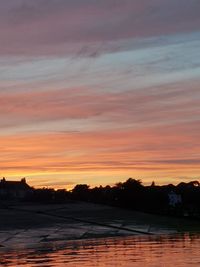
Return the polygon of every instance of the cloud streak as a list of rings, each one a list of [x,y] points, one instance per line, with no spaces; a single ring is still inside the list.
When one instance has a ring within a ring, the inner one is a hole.
[[[20,173],[22,176],[27,174],[32,175],[40,173],[47,174],[59,173],[65,175],[70,173],[79,176],[91,172],[95,175],[100,172],[104,177],[118,171],[120,176],[123,173],[144,176],[158,175],[164,172],[170,173],[177,177],[189,174],[197,175],[199,171],[199,138],[198,134],[200,126],[195,123],[175,125],[165,128],[158,126],[150,129],[140,129],[136,130],[130,129],[114,131],[108,131],[104,130],[95,132],[73,133],[35,134],[11,136],[7,136],[1,137],[0,146],[4,156],[0,161],[0,165],[1,171],[5,171],[9,175]],[[92,183],[99,183],[95,179]]]
[[[198,121],[200,116],[199,104],[200,98],[198,81],[191,83],[179,83],[157,88],[149,88],[147,92],[146,89],[118,92],[112,92],[108,93],[86,88],[76,88],[55,90],[22,92],[20,93],[0,93],[0,114],[1,128],[8,126],[14,126],[18,124],[24,125],[37,122],[61,120],[79,120],[92,119],[103,120],[115,124],[120,124],[126,127],[132,125],[143,127],[159,124],[166,125],[179,122]],[[188,85],[191,88],[188,90]]]
[[[99,49],[99,44],[113,42],[117,42],[122,40],[143,38],[162,35],[171,34],[182,33],[199,30],[200,24],[199,11],[200,5],[198,0],[170,0],[166,2],[159,0],[149,0],[138,1],[124,0],[123,2],[116,0],[102,0],[100,4],[99,1],[88,0],[80,1],[63,0],[59,1],[49,0],[27,1],[8,1],[8,4],[4,1],[0,1],[0,8],[1,12],[0,23],[0,30],[1,42],[0,47],[1,55],[47,55],[80,54],[93,55]],[[105,49],[105,47],[101,47],[100,50]],[[117,49],[117,44],[114,48]]]

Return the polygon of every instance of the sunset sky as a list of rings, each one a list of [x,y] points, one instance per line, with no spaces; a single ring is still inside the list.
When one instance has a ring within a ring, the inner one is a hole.
[[[58,188],[70,188],[79,183],[87,183],[93,186],[98,185],[113,184],[131,177],[142,180],[147,185],[153,180],[159,184],[200,179],[200,0],[15,0],[0,0],[0,166],[0,176],[15,180],[25,176],[30,184],[37,187],[46,186]]]

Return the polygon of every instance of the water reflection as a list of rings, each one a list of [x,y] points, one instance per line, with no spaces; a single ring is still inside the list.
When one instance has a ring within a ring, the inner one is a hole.
[[[73,241],[65,243],[50,243],[43,245],[41,245],[37,248],[31,248],[22,250],[14,250],[10,251],[1,249],[0,256],[0,265],[10,267],[22,266],[25,267],[52,267],[56,266],[61,267],[68,266],[73,267],[77,266],[86,267],[101,266],[99,267],[109,266],[136,267],[134,266],[151,267],[174,266],[178,267],[191,266],[200,266],[200,256],[199,252],[200,248],[200,234],[182,234],[184,235],[156,236],[145,236],[123,237],[99,239],[77,241]]]

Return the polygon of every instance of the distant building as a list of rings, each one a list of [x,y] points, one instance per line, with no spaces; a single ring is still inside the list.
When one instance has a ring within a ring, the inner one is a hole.
[[[0,199],[23,199],[30,195],[31,191],[32,193],[32,188],[26,183],[26,179],[24,178],[20,180],[22,181],[7,181],[4,177],[0,182]]]
[[[170,191],[172,192],[168,193],[169,205],[173,207],[176,207],[177,205],[182,203],[182,199],[181,195],[177,194],[173,191]]]

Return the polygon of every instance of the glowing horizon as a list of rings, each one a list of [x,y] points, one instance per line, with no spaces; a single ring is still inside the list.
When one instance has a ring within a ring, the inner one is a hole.
[[[159,0],[132,1],[104,0],[99,1],[85,0],[34,1],[26,0],[0,1],[0,34],[1,38],[0,49],[0,146],[1,150],[0,167],[0,176],[16,180],[25,176],[32,186],[71,187],[78,183],[86,183],[91,185],[110,184],[125,180],[129,177],[140,179],[145,183],[149,183],[153,180],[159,184],[200,179],[200,48],[200,20],[199,13],[200,3],[196,0],[170,0],[166,2]]]

